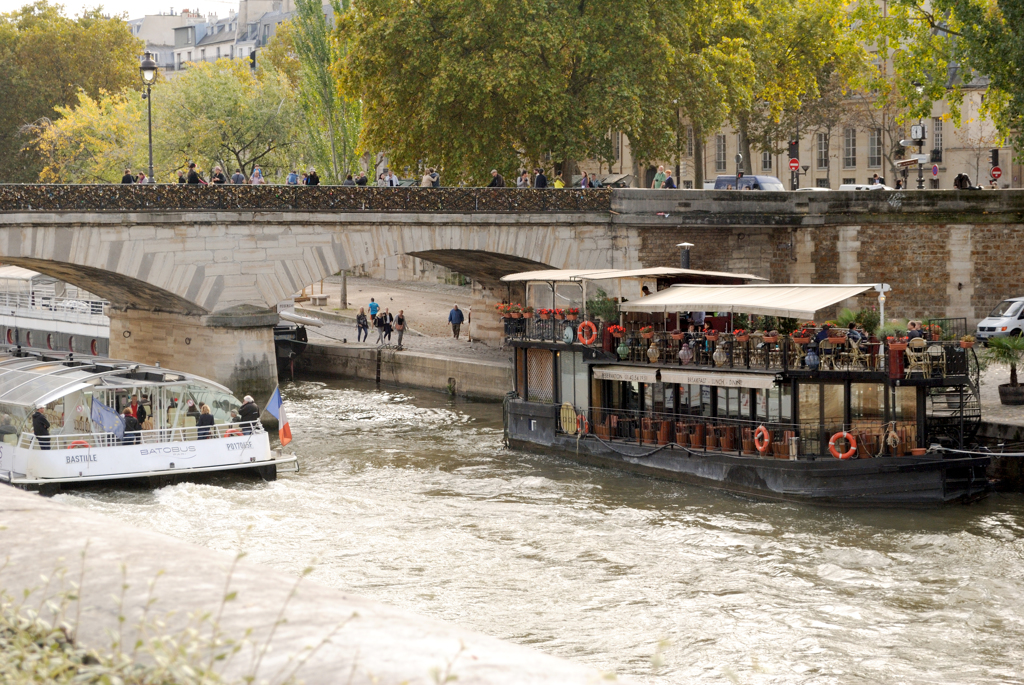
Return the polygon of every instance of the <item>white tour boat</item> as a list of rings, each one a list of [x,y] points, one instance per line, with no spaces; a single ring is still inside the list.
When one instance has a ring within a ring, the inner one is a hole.
[[[63,484],[129,479],[148,479],[150,483],[161,484],[207,472],[245,471],[272,481],[279,469],[296,470],[296,458],[272,452],[267,431],[258,420],[243,423],[237,418],[242,403],[226,388],[210,380],[182,372],[120,360],[14,349],[0,355],[0,481],[49,493],[59,491]],[[134,399],[147,413],[138,431],[126,431],[118,416]],[[32,416],[38,407],[49,424],[49,436],[35,435]],[[197,425],[204,404],[213,418],[213,426]]]

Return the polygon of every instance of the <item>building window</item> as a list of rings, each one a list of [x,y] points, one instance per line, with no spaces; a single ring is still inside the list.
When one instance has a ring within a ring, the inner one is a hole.
[[[685,189],[693,189],[693,181],[689,180],[684,180],[682,183],[682,187]]]
[[[936,179],[930,179],[930,188],[933,189],[940,189],[940,184],[939,179],[935,178]]]
[[[844,131],[844,144],[843,167],[848,169],[855,168],[857,164],[856,155],[856,129],[847,127]]]
[[[193,43],[194,33],[194,29],[189,29],[186,34],[186,42],[187,44],[191,44]]]
[[[933,126],[933,142],[932,149],[939,150],[943,150],[943,122],[941,118],[935,117],[932,122]]]
[[[818,169],[829,169],[829,153],[828,136],[824,133],[817,133],[817,152],[816,165]]]
[[[842,184],[845,185],[855,185],[856,183],[856,178],[843,178],[842,180]]]
[[[869,132],[868,161],[868,168],[881,168],[882,164],[882,133],[881,129],[874,129]]]
[[[816,178],[816,186],[820,188],[830,188],[830,183],[829,178]]]
[[[716,172],[725,172],[727,169],[727,161],[726,157],[727,153],[726,148],[726,136],[723,134],[716,134],[716,151],[715,164]]]
[[[200,61],[204,61],[206,60],[205,55],[205,49],[201,49],[200,52]]]
[[[187,62],[191,62],[192,60],[192,53],[193,52],[189,51],[187,53]]]
[[[694,153],[694,145],[693,126],[687,126],[687,148],[686,157],[693,157]]]
[[[769,152],[762,152],[761,165],[762,171],[772,171],[772,154]]]
[[[220,59],[221,55],[221,49],[222,48],[218,47],[216,49],[216,59]]]

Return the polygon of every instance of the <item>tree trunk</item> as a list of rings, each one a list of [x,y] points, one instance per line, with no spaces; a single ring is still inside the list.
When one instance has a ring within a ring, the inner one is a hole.
[[[1017,374],[1017,369],[1016,364],[1012,363],[1010,365],[1010,376],[1009,383],[1011,387],[1017,387],[1019,386]]]
[[[572,177],[577,165],[576,160],[571,158],[567,158],[562,161],[562,169],[563,179],[567,187],[572,187]]]
[[[693,133],[694,144],[693,146],[694,180],[694,188],[698,190],[702,190],[704,186],[704,145],[703,132],[694,126]]]
[[[750,141],[748,135],[748,124],[746,118],[742,117],[739,121],[739,153],[744,157],[740,167],[745,175],[752,175],[752,166],[750,158]]]

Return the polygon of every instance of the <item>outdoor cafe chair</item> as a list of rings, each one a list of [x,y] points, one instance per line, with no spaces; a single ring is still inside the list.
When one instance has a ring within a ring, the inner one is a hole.
[[[906,377],[910,378],[915,371],[920,373],[925,377],[930,377],[930,360],[926,350],[927,346],[927,342],[922,338],[915,338],[910,340],[906,354],[908,362],[906,370]]]

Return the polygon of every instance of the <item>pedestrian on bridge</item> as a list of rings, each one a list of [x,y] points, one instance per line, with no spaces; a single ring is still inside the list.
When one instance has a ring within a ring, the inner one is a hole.
[[[452,327],[453,332],[453,336],[455,339],[459,339],[461,325],[464,321],[464,315],[456,303],[453,308],[449,313],[448,322]]]
[[[502,175],[498,173],[497,169],[491,169],[492,180],[487,187],[502,188],[506,186],[505,181]]]
[[[367,341],[369,324],[364,309],[362,306],[356,318],[357,332],[357,342],[362,342]]]
[[[132,184],[136,182],[135,178],[132,174],[130,169],[127,168],[124,170],[124,174],[121,180],[121,184]]]
[[[232,184],[241,185],[246,184],[246,180],[244,175],[240,169],[236,168],[236,172],[232,176],[231,180]]]
[[[545,176],[542,168],[536,168],[536,175],[534,181],[534,188],[547,188],[548,184],[546,176]]]

